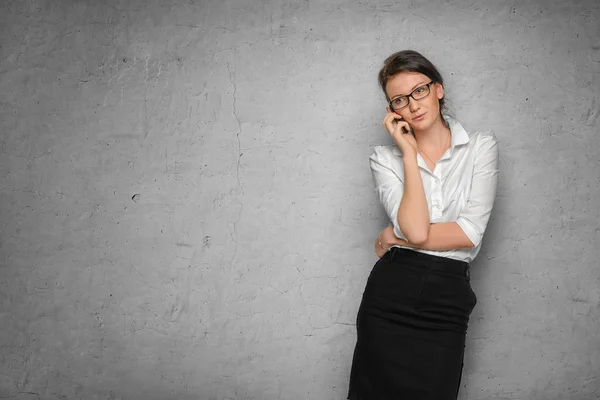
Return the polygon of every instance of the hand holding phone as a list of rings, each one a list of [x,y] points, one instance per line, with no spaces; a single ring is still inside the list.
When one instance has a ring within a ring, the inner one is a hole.
[[[387,113],[383,121],[383,125],[393,138],[404,155],[412,155],[416,156],[417,150],[417,143],[410,126],[400,115],[392,111],[386,107]]]

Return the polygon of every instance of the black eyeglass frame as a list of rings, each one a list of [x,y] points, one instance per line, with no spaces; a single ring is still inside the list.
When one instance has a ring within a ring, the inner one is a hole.
[[[418,101],[427,97],[431,92],[431,87],[429,87],[437,81],[433,80],[428,83],[420,86],[414,89],[410,94],[402,96],[399,96],[393,99],[388,101],[389,107],[393,112],[396,112],[407,107],[410,103],[409,97],[413,99],[414,101]],[[425,96],[416,100],[413,96],[413,93],[424,86],[428,86],[429,93]],[[406,97],[408,101],[408,103],[404,106],[400,108],[396,109],[394,109],[391,102],[399,98],[404,98],[402,97]]]

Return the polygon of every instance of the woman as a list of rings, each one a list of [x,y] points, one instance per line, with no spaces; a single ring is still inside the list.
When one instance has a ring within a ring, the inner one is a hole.
[[[379,74],[379,82],[389,104],[383,125],[395,141],[395,145],[375,147],[370,162],[377,193],[393,225],[383,230],[375,241],[375,251],[380,258],[370,272],[357,317],[357,342],[353,359],[348,400],[441,400],[457,398],[462,372],[466,330],[470,314],[476,303],[476,297],[470,287],[469,264],[477,254],[493,206],[498,177],[498,146],[494,134],[489,132],[466,132],[456,120],[444,114],[444,89],[442,76],[431,62],[415,51],[404,50],[387,57]]]

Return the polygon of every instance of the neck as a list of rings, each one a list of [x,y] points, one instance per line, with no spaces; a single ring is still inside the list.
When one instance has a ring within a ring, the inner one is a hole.
[[[449,127],[446,126],[439,114],[433,124],[427,129],[418,131],[414,131],[416,140],[420,148],[436,152],[437,151],[444,151],[449,142],[448,139],[451,133]]]

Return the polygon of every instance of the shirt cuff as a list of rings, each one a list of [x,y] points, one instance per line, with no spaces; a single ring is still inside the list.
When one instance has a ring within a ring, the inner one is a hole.
[[[473,247],[477,247],[481,240],[481,235],[477,231],[474,226],[471,222],[464,218],[458,218],[456,222],[466,235],[473,244]]]

